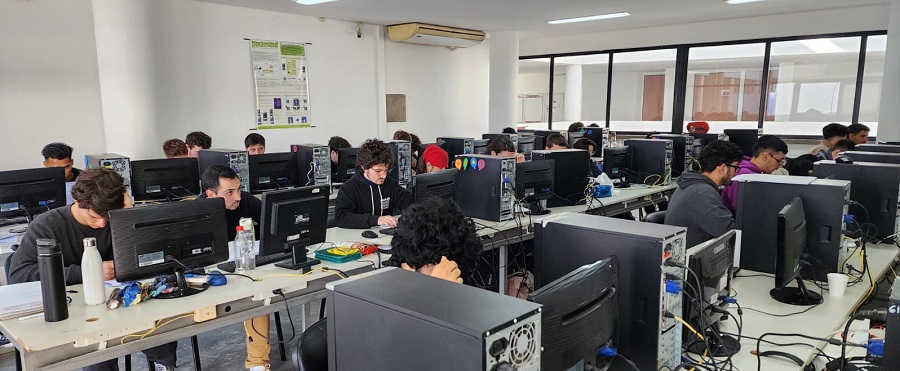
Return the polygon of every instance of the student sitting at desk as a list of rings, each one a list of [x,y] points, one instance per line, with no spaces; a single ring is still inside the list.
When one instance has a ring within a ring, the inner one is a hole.
[[[687,246],[690,247],[719,236],[734,228],[735,222],[732,215],[722,202],[718,192],[719,187],[732,184],[732,178],[735,174],[739,162],[743,157],[740,147],[736,144],[719,140],[715,140],[709,143],[702,151],[697,160],[700,167],[700,172],[692,171],[684,171],[676,181],[677,188],[670,199],[668,209],[665,216],[665,224],[686,227],[687,231]]]
[[[44,158],[43,165],[45,167],[65,167],[65,182],[71,182],[76,180],[82,170],[73,167],[73,161],[72,156],[73,152],[73,148],[62,142],[56,142],[45,145],[41,152]]]
[[[188,134],[187,135],[184,142],[185,142],[189,157],[198,158],[199,150],[204,149],[210,149],[212,145],[212,140],[210,136],[200,131],[196,131]]]
[[[189,156],[187,148],[185,142],[181,140],[176,138],[177,139],[170,139],[164,142],[162,147],[164,154],[166,158],[188,158]]]
[[[212,165],[203,172],[201,179],[203,190],[202,198],[214,198],[221,197],[225,200],[227,226],[230,241],[236,237],[236,229],[241,218],[252,218],[258,225],[261,215],[261,201],[249,193],[240,191],[240,180],[235,172],[230,167],[222,165]],[[270,355],[271,347],[269,341],[270,318],[268,314],[244,321],[247,356],[245,360],[245,366],[252,371],[261,371],[268,370],[270,366]]]
[[[848,139],[852,140],[855,145],[867,143],[870,130],[868,126],[859,123],[855,123],[847,126],[848,132]]]
[[[360,229],[367,228],[379,225],[393,227],[397,227],[397,220],[391,215],[398,214],[408,207],[412,201],[412,194],[398,185],[397,180],[388,178],[388,172],[394,161],[391,151],[387,144],[377,139],[371,139],[360,145],[357,156],[357,172],[346,182],[342,185],[335,201],[335,216],[338,227]]]
[[[251,133],[246,136],[244,141],[245,149],[248,153],[250,155],[265,154],[266,146],[266,142],[265,138],[261,135],[257,133]]]
[[[836,142],[830,149],[831,153],[831,159],[837,159],[841,152],[852,151],[856,148],[856,144],[852,140],[848,139],[841,139]]]
[[[568,142],[566,138],[562,134],[558,133],[554,133],[546,137],[546,141],[545,148],[547,150],[551,150],[568,149]]]
[[[509,157],[514,157],[517,163],[524,162],[526,157],[522,154],[516,152],[516,148],[511,139],[506,136],[497,136],[489,143],[488,150],[492,156]]]
[[[428,145],[423,153],[419,162],[419,167],[416,172],[418,174],[430,173],[440,171],[447,169],[449,160],[448,153],[437,145]]]
[[[581,138],[576,141],[571,148],[578,149],[587,150],[591,159],[595,156],[597,145],[593,140],[586,138]],[[602,172],[599,166],[593,161],[589,159],[588,166],[589,172],[592,177],[598,177]]]
[[[754,154],[752,158],[744,156],[735,175],[748,174],[770,174],[784,164],[788,150],[787,146],[779,137],[772,135],[762,135],[753,145],[751,151]],[[736,215],[737,200],[738,192],[738,183],[734,183],[726,186],[722,191],[721,198],[724,205],[731,211],[732,215]]]
[[[96,238],[97,247],[103,260],[104,280],[115,279],[115,273],[112,258],[112,243],[107,213],[111,210],[132,207],[132,202],[125,188],[123,178],[117,173],[108,169],[100,168],[86,170],[78,177],[72,189],[74,204],[51,210],[40,215],[31,222],[17,250],[11,256],[10,270],[8,274],[10,284],[40,280],[38,264],[36,240],[44,238],[55,239],[60,247],[63,258],[65,280],[67,285],[82,284],[80,264],[83,252],[83,239],[89,237]],[[150,361],[155,362],[155,370],[160,371],[175,370],[177,342],[173,342],[143,351]],[[117,358],[84,368],[91,371],[119,370]]]
[[[333,175],[337,172],[339,157],[338,151],[343,148],[350,148],[353,146],[345,138],[338,136],[333,136],[329,139],[328,144],[330,151],[331,167],[331,171]]]
[[[826,160],[833,160],[830,149],[838,140],[846,138],[849,134],[848,128],[843,125],[836,123],[830,123],[832,124],[825,125],[822,130],[823,136],[823,140],[817,145],[810,149],[809,154],[817,155],[820,158]]]

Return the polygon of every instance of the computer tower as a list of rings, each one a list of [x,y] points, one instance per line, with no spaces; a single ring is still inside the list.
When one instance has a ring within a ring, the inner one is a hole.
[[[631,149],[632,163],[631,170],[633,174],[627,178],[629,182],[640,184],[657,185],[668,185],[672,177],[672,164],[674,160],[674,145],[672,140],[666,139],[629,139],[623,143]]]
[[[892,288],[890,299],[888,305],[888,317],[885,329],[884,356],[882,366],[882,370],[895,370],[900,369],[900,284],[895,283]]]
[[[457,183],[457,194],[456,201],[468,217],[494,221],[503,221],[512,219],[514,215],[514,197],[515,191],[514,186],[516,158],[481,155],[460,155],[453,165],[460,171]]]
[[[491,141],[495,138],[499,136],[505,136],[510,138],[516,148],[518,148],[518,135],[516,134],[504,133],[487,133],[482,135],[482,139],[486,139]]]
[[[100,154],[95,154],[85,155],[85,169],[96,168],[106,168],[114,171],[123,177],[124,183],[127,190],[131,195],[131,172],[130,159],[129,157],[113,153],[104,153]]]
[[[848,212],[847,203],[850,197],[850,182],[845,180],[759,174],[745,174],[733,178],[738,188],[736,228],[742,231],[741,238],[741,250],[739,267],[764,273],[776,273],[777,220],[779,211],[795,197],[801,198],[805,210],[807,235],[807,246],[805,251],[814,267],[814,271],[807,268],[803,272],[805,277],[824,280],[826,273],[839,272],[839,263],[844,253],[840,246],[842,232],[844,228],[843,217]]]
[[[680,176],[682,172],[692,170],[695,160],[693,155],[694,137],[688,134],[670,134],[664,133],[662,134],[655,134],[654,137],[661,139],[665,139],[672,140],[673,146],[672,178]]]
[[[723,133],[718,134],[690,134],[694,137],[693,152],[693,157],[698,158],[701,153],[703,148],[711,142],[715,140],[719,140],[728,141],[728,136]]]
[[[728,141],[737,144],[741,149],[745,156],[753,157],[752,147],[758,139],[759,137],[763,135],[762,128],[756,129],[725,129],[724,134],[728,137]]]
[[[203,172],[210,166],[217,164],[228,166],[237,174],[240,179],[242,192],[250,192],[249,181],[250,177],[249,174],[248,155],[247,151],[240,150],[220,149],[204,149],[199,151],[198,156],[199,170],[202,178]]]
[[[474,138],[450,137],[439,137],[435,140],[437,144],[448,153],[449,164],[452,164],[457,156],[460,155],[473,154],[474,148]]]
[[[363,275],[326,284],[328,370],[408,371],[541,370],[541,305],[481,289],[434,278],[420,273],[393,268],[384,268]]]
[[[390,140],[385,141],[389,146],[394,160],[394,164],[389,171],[389,177],[396,180],[402,188],[407,188],[411,183],[412,178],[411,159],[411,147],[410,142],[401,140]]]
[[[583,132],[584,136],[582,137],[592,140],[597,146],[596,152],[593,157],[603,157],[603,150],[609,146],[609,128],[585,127]]]
[[[555,160],[554,185],[554,192],[556,196],[547,201],[547,207],[571,206],[585,203],[583,200],[588,183],[588,178],[592,175],[588,173],[588,166],[590,163],[589,154],[586,150],[570,149],[563,149],[559,150],[548,150],[532,151],[532,160],[546,160],[550,159]]]
[[[331,168],[330,149],[327,145],[311,144],[295,144],[291,146],[291,151],[297,154],[299,173],[301,181],[306,181],[305,185],[331,185]]]
[[[532,152],[536,149],[542,149],[545,147],[535,147],[537,137],[533,135],[523,134],[519,134],[517,137],[517,152],[523,154],[527,160],[531,160],[531,156]]]
[[[854,151],[841,152],[854,161],[865,162],[885,163],[892,164],[900,164],[900,153],[878,152]]]
[[[619,285],[616,292],[619,297],[618,352],[635,362],[640,370],[676,369],[681,361],[682,325],[674,319],[665,317],[663,311],[682,317],[682,291],[667,292],[666,280],[673,277],[683,280],[683,269],[665,266],[666,261],[671,260],[685,265],[686,228],[581,214],[567,214],[558,218],[534,223],[534,246],[535,284],[538,289],[583,265],[592,263],[611,256],[617,256],[619,261]],[[610,370],[633,370],[624,362],[614,362]]]
[[[863,228],[867,230],[866,223],[870,223],[875,226],[874,235],[875,239],[883,239],[895,234],[898,230],[897,225],[897,216],[898,194],[900,190],[900,165],[862,162],[857,162],[850,164],[842,164],[831,161],[819,161],[814,164],[814,175],[818,178],[847,180],[851,182],[850,200],[857,202],[863,206],[849,205],[849,212]]]
[[[894,153],[900,153],[900,145],[879,144],[869,143],[864,143],[856,146],[856,150],[866,152],[871,152]]]

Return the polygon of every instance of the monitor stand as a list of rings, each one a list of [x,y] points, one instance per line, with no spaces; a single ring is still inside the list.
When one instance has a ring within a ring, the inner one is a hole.
[[[620,178],[619,177],[619,181],[618,185],[614,184],[614,188],[628,188],[632,185],[631,184],[627,182],[624,176]]]
[[[283,246],[285,251],[290,250],[291,252],[291,260],[275,264],[276,267],[294,270],[302,270],[304,273],[309,271],[311,267],[322,262],[317,259],[311,259],[307,257],[306,247],[309,243],[309,239],[300,239],[293,241],[285,242]]]
[[[184,274],[184,268],[180,267],[175,269],[176,282],[177,288],[173,292],[158,295],[153,298],[162,299],[174,299],[194,295],[202,292],[209,288],[209,285],[205,283],[199,288],[191,287],[187,284]]]
[[[770,296],[777,301],[787,304],[802,306],[810,306],[820,304],[823,302],[822,296],[814,292],[810,292],[806,287],[801,277],[797,277],[796,280],[798,284],[798,287],[773,288],[770,292]]]
[[[526,203],[528,211],[525,212],[526,215],[545,215],[550,213],[550,210],[542,206],[540,199],[536,201]]]

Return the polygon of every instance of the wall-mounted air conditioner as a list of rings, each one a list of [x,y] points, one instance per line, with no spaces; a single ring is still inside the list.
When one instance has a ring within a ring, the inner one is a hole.
[[[482,42],[485,38],[485,33],[481,31],[463,29],[419,23],[408,23],[388,26],[388,36],[392,41],[451,47],[470,47],[475,46]]]

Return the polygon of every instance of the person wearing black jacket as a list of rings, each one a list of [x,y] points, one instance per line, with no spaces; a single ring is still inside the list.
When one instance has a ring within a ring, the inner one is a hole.
[[[402,188],[395,179],[388,179],[388,172],[394,161],[388,145],[377,139],[370,139],[360,146],[357,155],[357,173],[341,186],[335,202],[335,214],[338,227],[343,228],[363,229],[379,225],[397,227],[397,220],[392,216],[401,212],[412,203],[412,194],[407,190]]]

